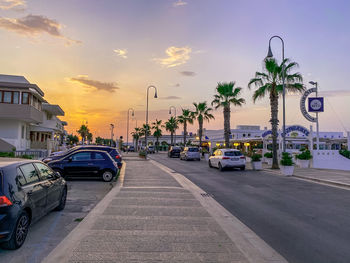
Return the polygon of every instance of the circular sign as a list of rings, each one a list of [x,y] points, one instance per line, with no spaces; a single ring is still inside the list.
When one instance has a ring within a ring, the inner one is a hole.
[[[310,104],[311,109],[315,111],[319,111],[322,107],[322,103],[321,100],[317,99],[314,99]]]
[[[316,93],[317,89],[316,88],[312,88],[310,89],[305,91],[305,92],[301,98],[300,103],[300,108],[302,113],[305,118],[311,122],[317,122],[317,119],[309,114],[306,109],[305,104],[306,99],[310,94],[314,92]]]

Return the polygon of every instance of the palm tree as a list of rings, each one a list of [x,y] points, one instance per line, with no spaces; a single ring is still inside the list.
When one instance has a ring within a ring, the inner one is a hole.
[[[273,160],[272,169],[277,169],[279,168],[277,156],[277,133],[279,120],[278,119],[278,98],[282,95],[283,91],[282,78],[284,73],[285,77],[285,88],[286,92],[301,92],[305,90],[305,88],[302,83],[303,79],[301,73],[292,73],[290,72],[299,66],[296,62],[292,62],[288,59],[286,59],[279,65],[274,58],[264,59],[264,72],[255,72],[255,78],[251,79],[248,85],[249,89],[254,84],[256,88],[253,95],[253,101],[263,98],[268,95],[270,100],[271,116],[270,120],[272,127],[272,142]]]
[[[187,124],[193,124],[194,117],[195,119],[194,113],[187,109],[182,109],[182,115],[178,116],[178,122],[182,124],[183,124],[184,134],[184,146],[186,146],[187,127]]]
[[[230,118],[231,112],[230,108],[231,104],[235,106],[242,106],[246,101],[242,98],[237,98],[240,94],[242,88],[238,87],[234,87],[236,82],[231,82],[227,83],[223,82],[218,84],[216,88],[217,94],[214,95],[214,99],[211,104],[213,106],[217,109],[221,107],[223,108],[224,124],[224,129],[225,147],[229,149],[229,141],[231,132],[230,123]]]
[[[135,129],[136,130],[131,133],[133,137],[133,138],[135,141],[135,148],[137,152],[138,150],[138,142],[141,136],[142,136],[141,129],[137,127],[133,129]]]
[[[83,124],[83,126],[82,124],[78,131],[77,132],[82,138],[82,143],[83,145],[85,141],[87,136],[88,136],[89,132],[90,132],[88,127],[87,126]]]
[[[174,133],[178,127],[178,121],[175,117],[171,117],[166,123],[165,121],[165,129],[171,133],[171,145],[173,145],[173,135]]]
[[[199,127],[198,134],[199,138],[199,142],[200,148],[202,144],[203,126],[203,121],[205,120],[209,122],[211,120],[209,119],[214,119],[214,117],[211,113],[211,112],[213,109],[208,107],[206,101],[198,103],[193,103],[193,104],[195,107],[194,115],[197,120],[198,120]]]
[[[147,136],[150,136],[151,134],[150,125],[148,124],[143,124],[141,128],[140,127],[141,135],[141,136],[145,136],[146,134],[147,131]],[[146,146],[147,148],[147,145]]]
[[[161,128],[162,124],[162,120],[157,120],[156,118],[155,122],[152,123],[152,129],[154,130],[153,135],[156,139],[156,149],[158,153],[159,143],[159,139],[162,135],[162,131]]]

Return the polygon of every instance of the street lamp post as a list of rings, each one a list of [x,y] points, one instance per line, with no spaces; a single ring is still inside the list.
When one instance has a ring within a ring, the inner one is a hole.
[[[170,114],[173,112],[170,110],[174,109],[175,115],[175,122],[176,120],[176,107],[174,106],[170,106],[169,109],[169,114]],[[176,128],[174,134],[175,136],[174,137],[175,143],[174,143],[176,146]]]
[[[145,144],[146,150],[145,157],[147,160],[147,139],[148,133],[147,135],[148,131],[148,106],[149,90],[150,88],[154,88],[155,89],[155,93],[154,98],[157,98],[157,88],[155,86],[151,85],[147,87],[147,94],[146,111],[146,125],[145,140]]]
[[[113,146],[112,143],[113,143],[113,139],[114,133],[113,135],[114,124],[110,124],[111,130],[111,146]]]
[[[319,123],[318,112],[316,112],[316,137],[317,135],[316,140],[316,146],[317,148],[315,149],[319,150]],[[310,81],[309,83],[312,85],[314,85],[316,89],[316,97],[318,97],[318,82]],[[313,150],[313,147],[312,148]]]
[[[276,35],[274,36],[272,36],[269,41],[269,46],[267,58],[269,58],[273,57],[273,54],[271,48],[271,40],[274,38],[278,38],[281,40],[282,44],[282,75],[283,93],[283,134],[283,152],[287,151],[286,150],[286,136],[285,132],[286,128],[285,122],[286,124],[285,107],[285,70],[284,59],[285,61],[284,52],[284,42],[282,38],[280,36]]]
[[[127,114],[127,145],[126,143],[127,147],[126,145],[127,149],[127,154],[129,150],[128,146],[128,142],[129,128],[129,113],[131,109],[132,113],[132,118],[134,115],[134,110],[133,108],[129,108]]]

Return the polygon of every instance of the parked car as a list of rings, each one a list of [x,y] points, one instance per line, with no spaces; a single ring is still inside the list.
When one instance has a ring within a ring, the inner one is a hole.
[[[135,152],[135,147],[133,146],[129,146],[128,149],[129,152]]]
[[[238,150],[234,149],[217,149],[213,154],[213,155],[209,157],[209,167],[215,167],[219,168],[220,172],[226,168],[240,168],[241,170],[245,170],[246,162],[245,156]]]
[[[180,157],[181,147],[177,146],[171,146],[168,151],[168,157],[173,158],[171,157],[175,157],[179,158]]]
[[[155,147],[153,146],[148,146],[147,149],[148,153],[151,153],[149,154],[155,153]]]
[[[43,162],[47,163],[52,161],[55,160],[61,159],[75,152],[83,149],[92,150],[100,150],[108,152],[115,162],[116,161],[118,164],[118,165],[119,170],[122,166],[122,157],[115,147],[106,146],[90,145],[86,145],[84,146],[78,146],[74,147],[60,155],[50,156],[46,158],[43,159]]]
[[[25,241],[28,231],[29,226],[38,220],[43,216],[52,210],[63,210],[65,206],[67,194],[67,186],[65,180],[44,163],[39,161],[28,160],[22,161],[0,162],[0,244],[3,248],[10,249],[16,249],[22,246]]]
[[[94,150],[85,149],[76,151],[60,159],[51,161],[48,164],[51,168],[65,178],[68,177],[98,177],[102,178],[105,182],[109,182],[117,175],[118,171],[118,165],[106,151],[100,150]]]
[[[180,160],[196,160],[200,161],[201,159],[200,152],[198,147],[185,147],[183,151],[180,154]]]

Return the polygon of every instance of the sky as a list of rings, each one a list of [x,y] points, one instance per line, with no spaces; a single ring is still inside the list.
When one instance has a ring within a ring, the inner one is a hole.
[[[285,41],[285,56],[299,63],[298,71],[303,75],[306,87],[311,89],[310,80],[318,82],[320,95],[325,97],[325,112],[320,114],[320,131],[350,131],[350,87],[347,82],[350,71],[350,15],[350,5],[349,1],[282,0],[86,0],[0,0],[0,74],[21,75],[39,86],[45,93],[46,100],[52,104],[59,104],[66,114],[61,119],[68,122],[67,131],[74,134],[82,123],[87,123],[94,136],[110,137],[110,123],[115,125],[114,135],[126,137],[127,109],[133,108],[136,116],[130,119],[130,130],[145,122],[146,90],[149,85],[156,85],[158,92],[158,99],[153,98],[154,91],[150,89],[149,112],[150,123],[156,119],[168,120],[170,106],[176,107],[179,116],[182,108],[194,109],[192,103],[206,101],[211,102],[218,82],[236,81],[236,87],[242,87],[242,97],[247,100],[243,107],[231,107],[231,129],[238,125],[258,125],[269,128],[270,111],[268,98],[252,103],[253,90],[248,90],[247,84],[257,71],[262,71],[262,63],[267,54],[268,43],[271,36],[280,35]],[[286,100],[286,125],[299,124],[309,128],[311,124],[301,115],[299,105],[301,95],[287,95]],[[216,119],[205,124],[206,129],[223,129],[222,109],[214,111]],[[277,60],[281,61],[281,43],[275,38],[272,42],[273,53]],[[192,131],[197,131],[198,124],[188,127]],[[282,115],[281,102],[279,119]]]

